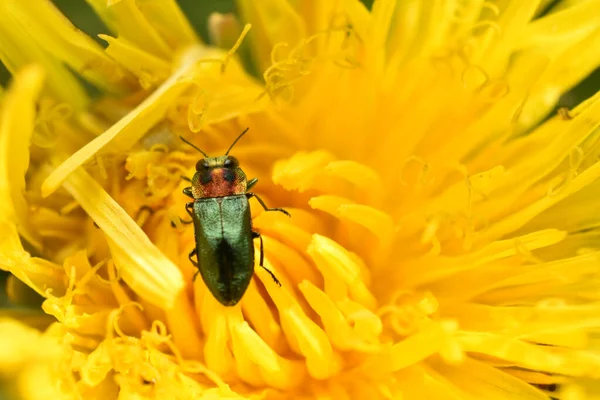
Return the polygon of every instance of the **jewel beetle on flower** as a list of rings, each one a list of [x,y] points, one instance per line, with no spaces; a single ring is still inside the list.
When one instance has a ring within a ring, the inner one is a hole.
[[[186,204],[186,210],[191,217],[194,225],[196,246],[189,254],[189,260],[199,269],[194,275],[194,281],[199,273],[213,296],[223,305],[230,306],[237,304],[244,294],[254,273],[254,239],[260,239],[260,266],[270,274],[277,284],[282,285],[273,273],[263,265],[264,257],[263,241],[260,233],[252,230],[252,224],[249,200],[253,196],[266,211],[278,211],[290,216],[288,212],[280,208],[269,208],[259,196],[249,191],[258,181],[257,177],[248,181],[236,158],[228,154],[232,148],[250,128],[246,128],[234,141],[223,156],[211,157],[199,148],[181,136],[183,141],[205,156],[196,163],[196,171],[192,179],[183,178],[191,182],[191,186],[184,189],[183,193],[195,200]]]

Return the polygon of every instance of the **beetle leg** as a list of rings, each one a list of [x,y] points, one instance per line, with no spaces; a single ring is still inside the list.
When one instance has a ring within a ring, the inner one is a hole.
[[[258,181],[258,178],[254,178],[249,181],[248,181],[246,190],[250,190]]]
[[[271,208],[267,207],[263,200],[257,195],[255,193],[250,192],[246,193],[246,195],[249,200],[251,197],[255,197],[260,204],[264,209],[266,211],[278,211],[283,213],[289,217],[291,217],[291,215],[285,210],[281,208]]]
[[[260,233],[255,231],[252,231],[252,232],[253,239],[259,238],[260,240],[260,259],[259,264],[262,268],[263,267],[264,255],[264,248],[263,241],[262,237]]]
[[[194,274],[192,280],[193,283],[195,281],[197,277],[200,272],[199,268]]]
[[[194,248],[189,254],[189,259],[196,268],[198,268],[198,269],[194,274],[192,280],[192,282],[194,282],[200,272],[199,265],[198,267],[198,262],[193,260],[192,258],[195,254],[197,260],[197,248]]]
[[[181,175],[180,177],[181,179],[191,183],[192,180],[189,178],[185,176]]]
[[[197,249],[195,248],[189,253],[188,257],[189,259],[195,267],[198,267],[198,262],[193,260],[192,256],[197,256]],[[195,277],[194,278],[195,280]]]
[[[187,225],[193,223],[193,202],[188,202],[190,203],[186,203],[185,209],[192,219],[187,221],[185,221],[181,220],[182,223]]]
[[[263,240],[261,234],[258,232],[252,231],[253,238],[259,238],[260,240],[260,259],[259,266],[266,270],[271,276],[277,285],[281,287],[282,286],[280,282],[276,277],[272,271],[267,268],[263,265],[264,257],[264,249]]]
[[[270,274],[272,278],[278,286],[282,286],[281,282],[277,279],[273,272],[267,268],[261,265],[262,268]]]
[[[193,217],[193,211],[192,213],[193,207],[194,202],[188,202],[187,204],[186,202],[185,208],[188,213],[191,216],[189,217]]]
[[[194,197],[192,193],[192,187],[187,187],[183,189],[183,194],[191,198],[195,198]]]
[[[191,210],[193,207],[193,202],[188,202],[190,203],[186,203],[185,209],[192,219],[187,221],[180,219],[181,224],[188,225],[193,223],[193,215]],[[173,222],[171,222],[171,225],[174,229],[176,226],[177,225]]]

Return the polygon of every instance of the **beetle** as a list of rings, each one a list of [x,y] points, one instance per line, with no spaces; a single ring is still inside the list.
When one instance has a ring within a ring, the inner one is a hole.
[[[233,306],[238,303],[245,293],[253,275],[255,258],[254,239],[260,239],[260,258],[259,265],[267,271],[280,287],[281,284],[272,271],[264,266],[264,249],[262,237],[259,232],[253,230],[249,200],[253,196],[265,210],[281,212],[290,217],[288,212],[281,208],[269,208],[259,196],[249,191],[258,181],[257,177],[248,181],[236,158],[228,154],[234,146],[250,129],[246,128],[234,141],[223,156],[211,157],[199,148],[181,136],[181,140],[201,153],[204,157],[197,162],[192,180],[185,178],[192,185],[183,189],[183,193],[192,199],[185,207],[192,220],[188,222],[194,225],[196,247],[189,253],[189,259],[198,270],[194,273],[193,282],[199,273],[210,292],[223,306]]]

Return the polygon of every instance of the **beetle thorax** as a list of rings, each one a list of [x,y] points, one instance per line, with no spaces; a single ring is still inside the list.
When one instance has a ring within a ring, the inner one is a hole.
[[[197,171],[194,175],[192,181],[192,193],[195,199],[201,198],[222,197],[246,193],[247,181],[244,171],[237,165],[237,159],[232,169],[225,166],[225,161],[233,157],[220,156],[218,157],[213,157],[202,160],[198,163]]]

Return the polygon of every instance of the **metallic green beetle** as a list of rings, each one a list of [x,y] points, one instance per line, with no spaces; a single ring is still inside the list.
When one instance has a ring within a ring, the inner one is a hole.
[[[249,201],[254,196],[266,211],[278,211],[290,216],[288,212],[280,208],[268,208],[261,198],[249,191],[258,182],[257,178],[248,181],[236,158],[227,154],[237,142],[248,130],[248,127],[238,137],[223,156],[210,157],[200,149],[182,137],[180,138],[205,156],[196,163],[196,172],[190,181],[192,186],[184,188],[183,193],[195,200],[186,204],[186,210],[191,217],[195,230],[196,247],[189,253],[189,259],[198,269],[194,276],[194,281],[199,272],[212,295],[223,305],[230,306],[237,304],[244,294],[254,273],[254,239],[260,238],[260,266],[270,274],[277,284],[282,285],[273,273],[263,265],[264,255],[263,242],[260,233],[253,231]],[[197,262],[192,258],[197,256]]]

